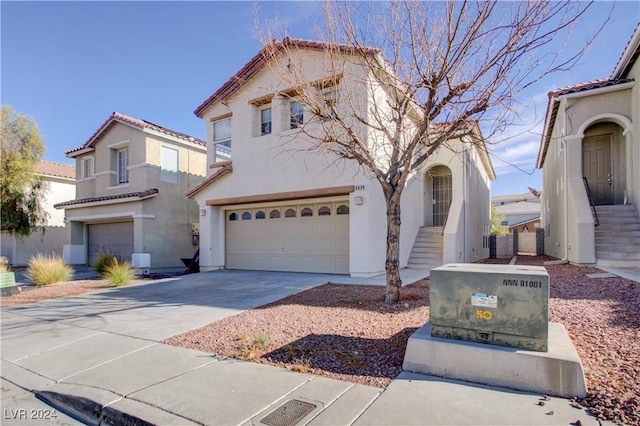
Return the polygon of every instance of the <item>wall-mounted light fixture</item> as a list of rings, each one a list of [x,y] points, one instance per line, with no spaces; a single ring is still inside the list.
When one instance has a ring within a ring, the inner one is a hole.
[[[361,196],[356,196],[354,199],[356,205],[363,205],[364,201],[363,197]]]
[[[204,209],[200,210],[200,216],[206,216],[206,211],[207,210]]]

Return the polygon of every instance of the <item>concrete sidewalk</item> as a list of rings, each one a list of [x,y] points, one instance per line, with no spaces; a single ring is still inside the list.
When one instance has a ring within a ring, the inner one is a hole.
[[[26,306],[1,309],[2,343],[3,413],[2,424],[79,424],[114,424],[205,425],[294,424],[326,425],[475,424],[568,424],[580,420],[583,425],[597,425],[597,421],[582,410],[571,407],[567,399],[552,398],[541,407],[538,395],[465,383],[460,383],[404,372],[385,390],[291,371],[271,366],[221,358],[212,354],[160,344],[159,340],[329,281],[336,277],[313,274],[257,273],[242,271],[221,271],[193,275],[147,284],[108,290]],[[40,414],[51,413],[59,414],[56,419],[33,418]],[[34,393],[54,407],[46,406],[34,398]],[[27,419],[16,418],[23,408]]]

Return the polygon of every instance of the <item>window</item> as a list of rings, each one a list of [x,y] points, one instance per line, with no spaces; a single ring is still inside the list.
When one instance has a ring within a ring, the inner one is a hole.
[[[82,159],[81,164],[81,178],[88,178],[92,176],[93,174],[93,157],[86,157]]]
[[[296,129],[303,126],[304,121],[304,113],[302,105],[298,102],[292,101],[290,104],[291,129]]]
[[[296,210],[291,208],[285,211],[285,218],[297,217],[296,216]]]
[[[323,206],[319,208],[318,212],[318,216],[327,216],[331,215],[331,210],[330,208],[326,206]]]
[[[118,184],[125,184],[129,182],[128,167],[128,149],[122,149],[117,151],[117,168]]]
[[[301,212],[301,217],[308,217],[313,216],[313,211],[311,208],[307,207],[305,208],[303,208]]]
[[[243,214],[242,212],[242,217],[241,215],[242,220],[250,220],[251,218],[251,213],[247,211],[246,210]]]
[[[219,144],[229,148],[231,147],[231,118],[227,118],[213,122],[213,138],[214,144]]]
[[[255,215],[255,218],[258,219],[265,219],[266,217],[265,212],[261,210],[258,210]]]
[[[337,215],[344,215],[349,214],[349,207],[346,205],[340,205],[337,209]]]
[[[273,219],[274,218],[281,218],[280,211],[275,209],[271,211],[269,217]]]
[[[271,108],[265,108],[260,111],[261,119],[261,134],[263,135],[270,134],[272,131],[272,127]]]
[[[334,118],[338,115],[335,110],[336,100],[336,92],[333,90],[329,90],[322,93],[325,100],[327,113],[323,120],[327,121],[330,116]]]
[[[238,220],[238,216],[237,213],[234,212],[229,215],[229,221],[236,221]]]
[[[161,149],[161,181],[171,183],[179,183],[178,158],[178,150],[162,146]]]

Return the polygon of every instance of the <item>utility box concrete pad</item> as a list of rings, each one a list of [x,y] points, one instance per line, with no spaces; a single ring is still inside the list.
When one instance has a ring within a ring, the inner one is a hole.
[[[548,348],[548,317],[549,277],[544,267],[532,266],[475,264],[449,264],[430,270],[430,310],[431,336],[491,344],[529,350],[546,352]]]

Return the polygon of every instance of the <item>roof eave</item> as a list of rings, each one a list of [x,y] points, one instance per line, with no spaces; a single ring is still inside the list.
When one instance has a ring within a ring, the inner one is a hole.
[[[638,24],[626,48],[616,66],[612,75],[612,78],[617,79],[623,78],[628,73],[631,66],[638,58],[640,46],[640,24]]]

